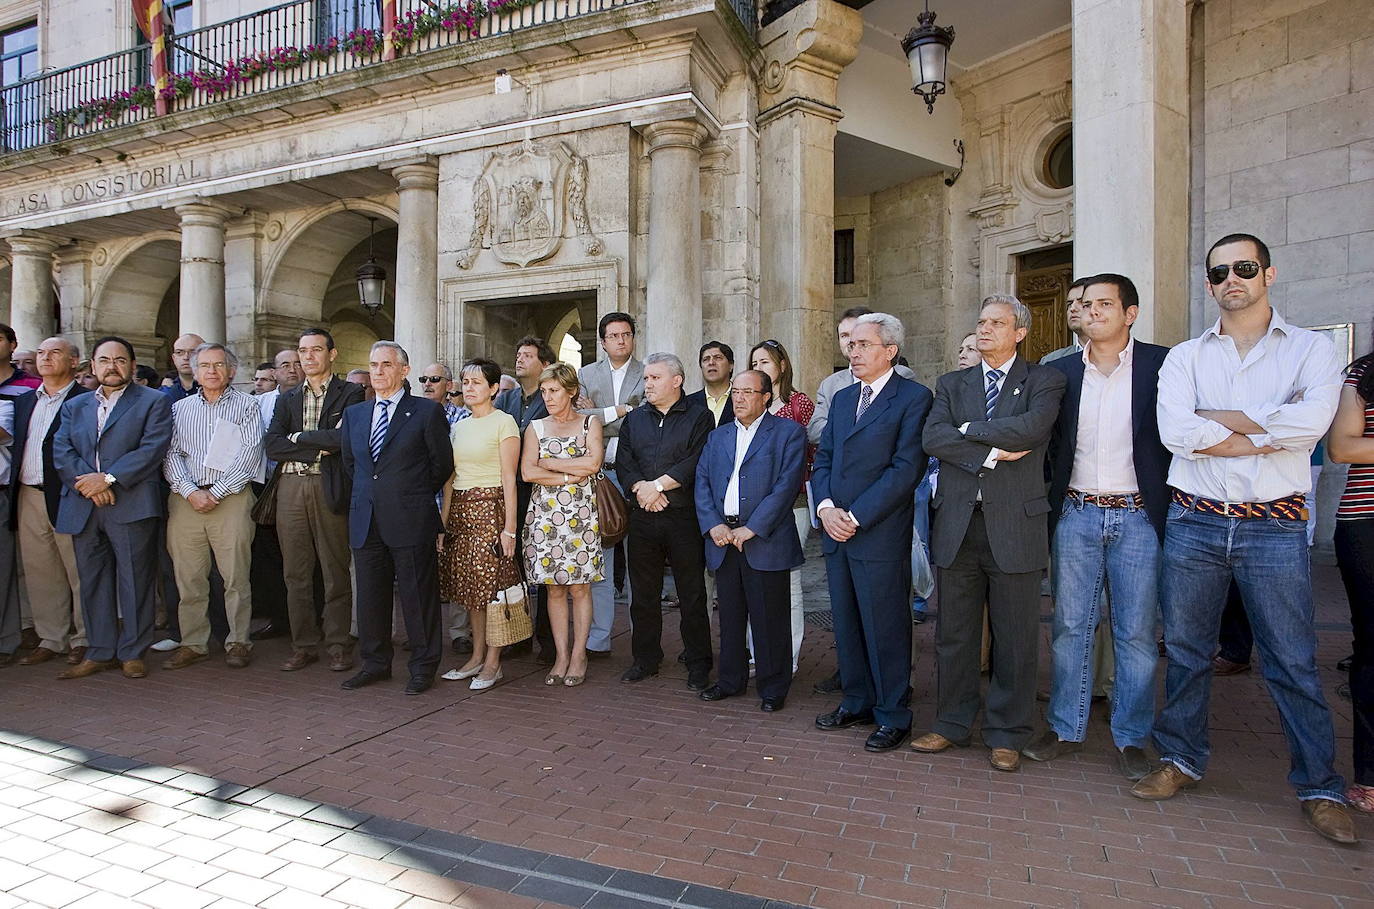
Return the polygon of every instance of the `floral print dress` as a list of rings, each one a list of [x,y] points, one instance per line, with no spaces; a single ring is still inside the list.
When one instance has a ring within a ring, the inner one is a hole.
[[[603,555],[593,480],[589,478],[571,484],[555,486],[533,485],[524,527],[523,553],[529,582],[534,584],[565,585],[592,583],[603,579]],[[567,437],[545,435],[544,419],[534,423],[539,442],[539,458],[576,458],[585,455],[585,434]]]

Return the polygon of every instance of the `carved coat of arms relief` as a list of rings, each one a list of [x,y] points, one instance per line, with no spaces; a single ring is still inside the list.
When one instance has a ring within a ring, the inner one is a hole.
[[[588,257],[601,254],[603,242],[592,233],[586,207],[588,175],[586,161],[561,142],[537,146],[528,140],[511,152],[491,153],[473,188],[473,224],[467,247],[460,252],[457,263],[460,268],[470,269],[483,247],[489,247],[500,262],[521,267],[552,257],[559,249],[569,220]]]

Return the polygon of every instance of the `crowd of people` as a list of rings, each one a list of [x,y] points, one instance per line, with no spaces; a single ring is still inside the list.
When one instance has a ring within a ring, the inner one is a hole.
[[[431,689],[450,644],[460,661],[441,677],[483,692],[503,681],[502,654],[537,641],[546,687],[577,687],[610,651],[617,575],[629,576],[630,662],[618,678],[632,684],[660,673],[665,569],[671,575],[689,688],[710,702],[754,691],[764,712],[784,710],[803,640],[802,541],[818,528],[834,622],[838,673],[817,688],[842,698],[814,724],[829,732],[870,725],[865,750],[937,753],[970,745],[975,725],[999,772],[1081,750],[1095,693],[1109,686],[1111,736],[1133,796],[1158,801],[1197,784],[1208,770],[1208,705],[1213,675],[1236,665],[1218,654],[1218,635],[1228,599],[1247,622],[1291,752],[1290,780],[1309,824],[1337,843],[1357,841],[1349,806],[1374,811],[1374,354],[1347,366],[1327,337],[1288,323],[1268,302],[1276,271],[1260,238],[1233,233],[1211,247],[1204,267],[1220,318],[1199,337],[1169,349],[1132,338],[1141,303],[1129,277],[1103,273],[1075,281],[1068,297],[1073,344],[1033,364],[1020,353],[1032,317],[1016,296],[992,295],[932,393],[903,364],[904,326],[896,317],[856,307],[841,314],[837,337],[848,366],[823,380],[814,401],[795,386],[789,352],[772,338],[754,346],[740,365],[729,345],[712,340],[697,351],[702,390],[686,395],[684,362],[672,351],[636,357],[636,319],[616,311],[599,320],[602,359],[575,371],[538,336],[516,342],[513,380],[488,358],[412,372],[406,350],[391,340],[372,345],[368,368],[337,377],[331,333],[311,327],[240,389],[236,354],[192,334],[176,339],[166,386],[119,336],[96,341],[82,382],[81,351],[63,337],[45,339],[28,358],[0,326],[0,509],[8,513],[0,549],[0,664],[65,660],[64,680],[114,670],[141,679],[149,649],[169,652],[164,670],[192,667],[220,640],[228,667],[248,667],[256,639],[289,634],[288,673],[324,661],[350,691],[391,679],[397,625],[404,626],[407,695]],[[1317,676],[1308,529],[1312,450],[1325,437],[1330,460],[1353,464],[1337,517],[1336,548],[1353,615],[1354,781],[1336,772],[1334,725]],[[913,625],[923,621],[938,576],[933,724],[913,738]],[[1051,672],[1043,732],[1036,711],[1041,584],[1047,570],[1052,584]],[[1159,657],[1166,658],[1163,705],[1155,705]],[[711,603],[716,603],[719,646],[712,648]]]

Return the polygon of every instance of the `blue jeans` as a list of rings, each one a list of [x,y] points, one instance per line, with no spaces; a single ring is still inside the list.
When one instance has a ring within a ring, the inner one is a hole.
[[[1154,717],[1155,672],[1157,657],[1155,638],[1161,548],[1157,534],[1144,509],[1099,507],[1066,499],[1054,535],[1055,608],[1052,629],[1052,679],[1048,724],[1061,740],[1080,742],[1085,740],[1093,687],[1093,644],[1101,608],[1104,582],[1111,595],[1111,623],[1117,674],[1111,704],[1111,727],[1116,748],[1145,747]]]
[[[1290,782],[1301,800],[1323,798],[1344,802],[1345,780],[1334,770],[1334,736],[1331,716],[1317,677],[1314,619],[1305,521],[1270,518],[1239,519],[1203,514],[1171,503],[1165,539],[1162,608],[1168,656],[1165,690],[1166,702],[1155,724],[1154,741],[1160,756],[1197,780],[1205,774],[1209,754],[1208,709],[1212,677],[1211,663],[1229,583],[1235,578],[1251,625],[1269,692],[1277,707],[1290,752]]]

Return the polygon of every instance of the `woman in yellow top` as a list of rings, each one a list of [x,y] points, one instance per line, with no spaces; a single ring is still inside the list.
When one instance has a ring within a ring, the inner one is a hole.
[[[469,611],[474,653],[466,665],[443,675],[448,680],[472,679],[469,687],[477,692],[490,688],[502,678],[500,665],[501,647],[486,644],[486,608],[503,589],[521,584],[516,561],[516,479],[520,456],[520,433],[513,417],[494,408],[493,399],[499,388],[500,366],[488,359],[472,359],[463,365],[460,375],[462,398],[471,415],[451,426],[455,473],[445,488],[442,506],[446,533],[440,537],[440,582],[442,598]]]

